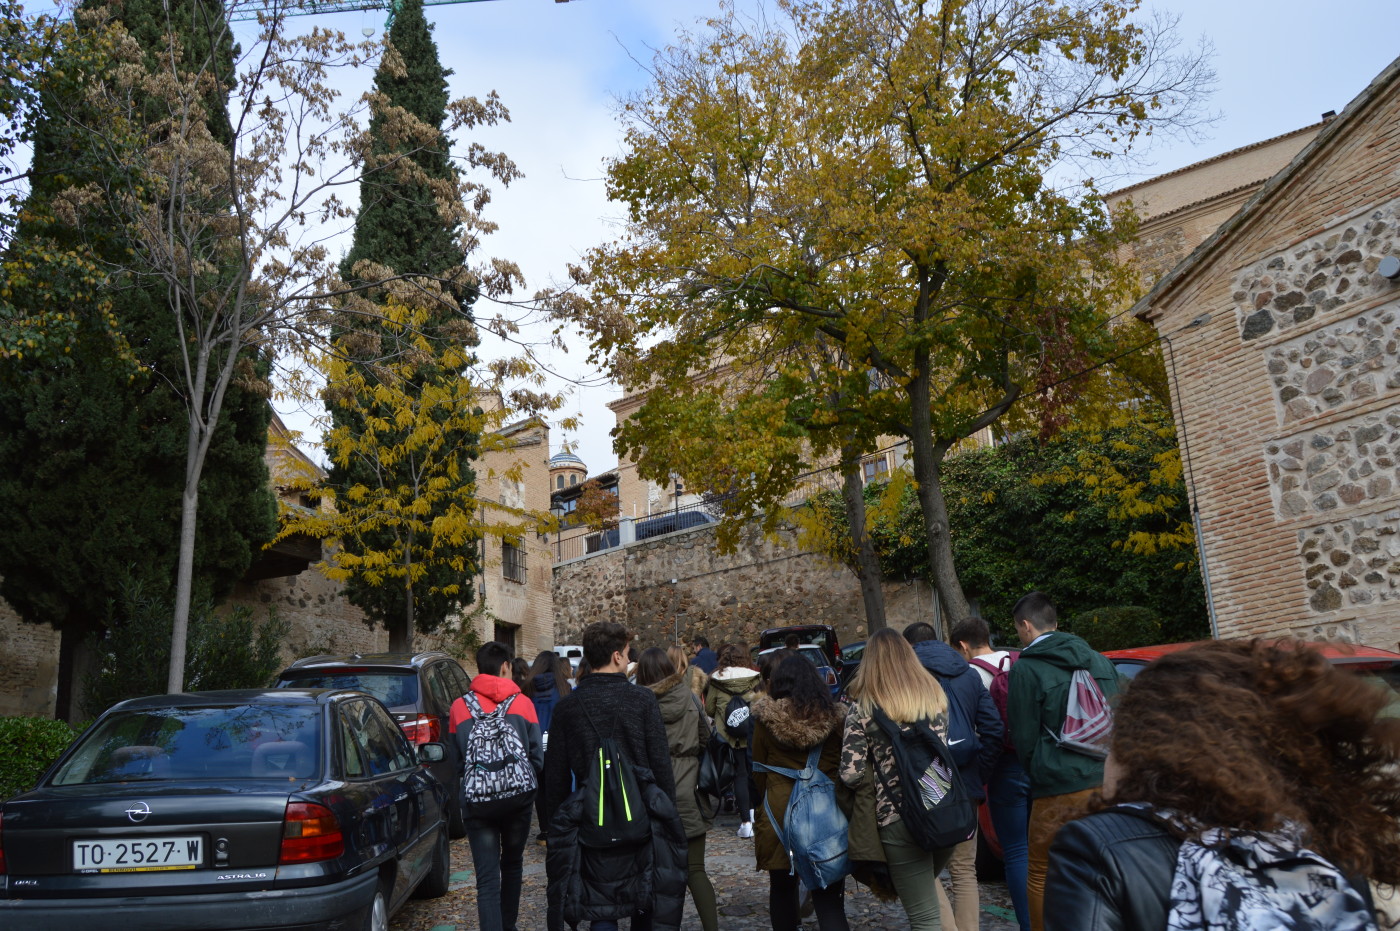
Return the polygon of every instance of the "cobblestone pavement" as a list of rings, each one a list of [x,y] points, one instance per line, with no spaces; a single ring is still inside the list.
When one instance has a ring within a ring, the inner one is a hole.
[[[753,841],[737,838],[735,816],[721,816],[707,838],[707,870],[718,894],[721,931],[770,931],[767,909],[767,875],[754,870]],[[465,838],[452,843],[454,873],[450,893],[439,900],[413,900],[392,919],[391,931],[467,931],[477,928],[474,880],[469,847]],[[898,903],[881,903],[862,885],[848,879],[846,911],[853,931],[896,931],[909,925]],[[519,931],[543,931],[546,927],[544,848],[533,841],[527,846]],[[1017,931],[1005,884],[984,882],[981,886],[981,931]],[[701,931],[699,922],[687,894],[683,931]],[[805,920],[804,929],[816,929],[815,918]]]

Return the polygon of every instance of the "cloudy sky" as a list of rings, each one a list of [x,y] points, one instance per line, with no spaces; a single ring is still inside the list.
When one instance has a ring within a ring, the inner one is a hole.
[[[718,0],[490,0],[434,7],[427,10],[455,96],[483,95],[495,89],[511,111],[512,123],[476,135],[475,140],[511,155],[526,177],[497,194],[487,213],[502,229],[488,241],[485,252],[519,262],[528,280],[527,294],[562,278],[565,266],[592,245],[613,234],[620,211],[603,197],[602,163],[620,152],[615,98],[645,86],[652,49],[666,44],[679,28],[717,11]],[[1397,11],[1394,0],[1354,0],[1333,4],[1284,0],[1165,0],[1154,7],[1180,16],[1180,32],[1188,39],[1204,36],[1214,45],[1218,86],[1211,106],[1224,117],[1196,144],[1163,144],[1149,152],[1151,167],[1130,181],[1172,169],[1315,122],[1325,110],[1342,110],[1398,53],[1392,30]],[[568,439],[594,473],[616,464],[608,435],[613,419],[605,404],[619,395],[585,368],[586,347],[576,337],[571,354],[549,356],[547,364],[580,384],[558,383],[572,392],[566,410],[582,416],[584,427],[571,437],[552,431],[555,452]],[[382,13],[328,15],[324,22],[352,34],[383,27]]]

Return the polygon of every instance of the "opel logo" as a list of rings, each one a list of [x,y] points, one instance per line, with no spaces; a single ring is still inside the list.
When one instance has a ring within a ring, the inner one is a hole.
[[[142,823],[151,813],[150,807],[144,802],[136,802],[129,808],[124,812],[133,823]]]

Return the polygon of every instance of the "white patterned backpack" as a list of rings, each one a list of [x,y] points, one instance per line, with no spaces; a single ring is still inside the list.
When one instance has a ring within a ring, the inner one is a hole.
[[[468,816],[489,818],[529,803],[537,786],[537,778],[520,732],[506,717],[517,695],[512,695],[489,713],[484,713],[475,694],[467,692],[463,697],[471,712],[471,725],[464,744],[462,788]]]

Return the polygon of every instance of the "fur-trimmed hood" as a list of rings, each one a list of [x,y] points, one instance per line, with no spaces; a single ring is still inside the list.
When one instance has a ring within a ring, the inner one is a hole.
[[[842,725],[843,716],[835,706],[828,712],[812,717],[800,716],[790,699],[784,698],[775,700],[765,695],[755,699],[751,706],[751,710],[757,721],[764,726],[778,743],[799,750],[805,750],[825,741],[830,733]]]
[[[675,673],[645,687],[649,689],[659,698],[675,688],[685,677],[686,673],[684,671]]]

